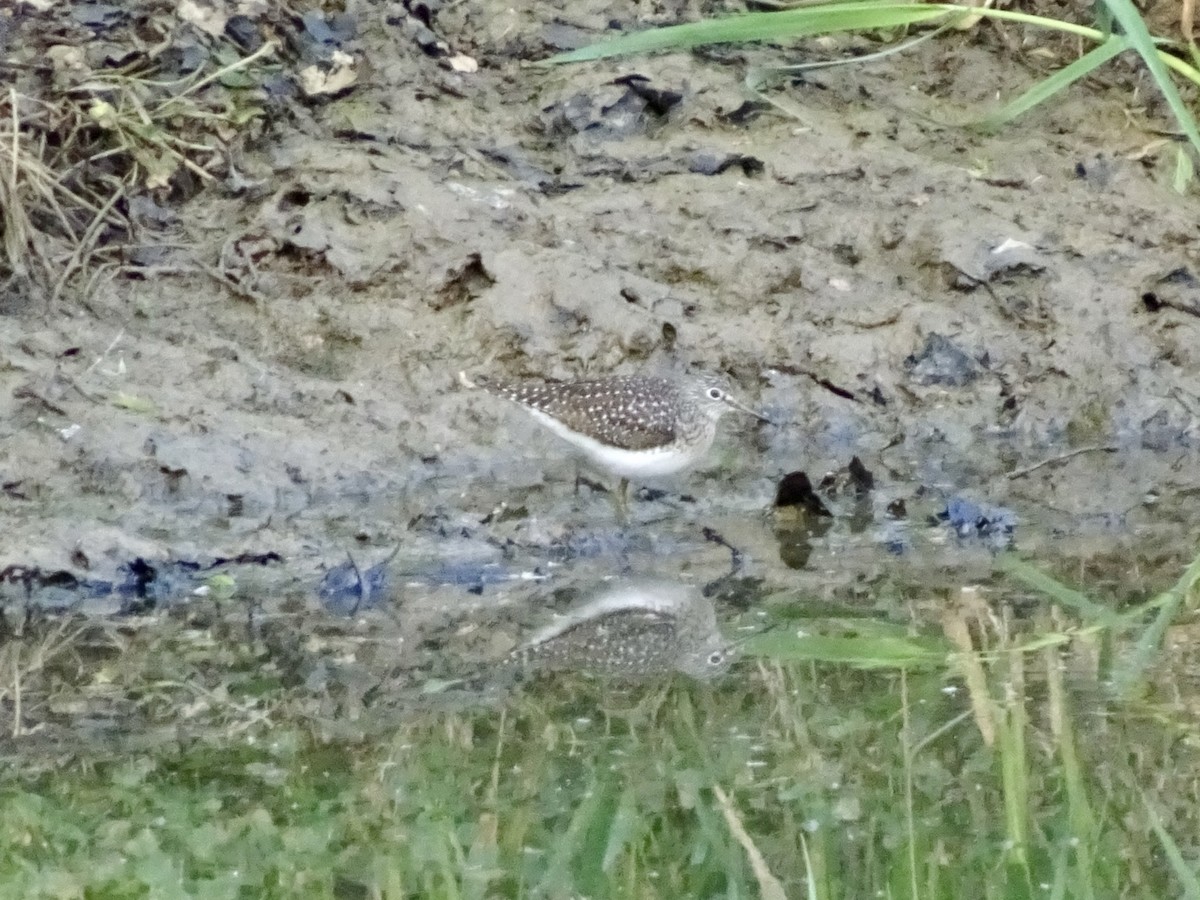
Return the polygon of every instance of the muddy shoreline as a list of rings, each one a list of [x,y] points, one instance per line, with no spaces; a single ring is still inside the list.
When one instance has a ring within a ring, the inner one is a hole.
[[[793,583],[773,541],[770,506],[780,476],[801,469],[817,480],[859,456],[880,482],[866,530],[843,519],[815,542],[810,567],[844,580],[845,546],[858,547],[871,570],[886,562],[887,504],[905,499],[919,546],[929,516],[958,494],[1018,512],[1017,549],[1087,558],[1108,541],[1155,548],[1194,529],[1200,382],[1193,202],[1169,191],[1160,160],[1128,157],[1149,135],[1123,123],[1120,91],[1092,84],[1042,111],[991,137],[937,123],[950,104],[974,102],[980,71],[1016,92],[1031,80],[977,44],[920,48],[879,65],[832,70],[780,90],[804,120],[766,110],[743,117],[738,65],[786,57],[778,48],[741,49],[734,57],[684,54],[547,70],[524,65],[558,25],[548,17],[451,8],[437,21],[441,35],[480,62],[478,72],[450,72],[385,22],[364,14],[354,45],[372,75],[338,98],[298,107],[243,147],[236,166],[251,190],[207,189],[176,210],[172,237],[183,248],[156,273],[101,277],[86,302],[47,314],[33,300],[0,319],[4,563],[70,569],[73,553],[108,571],[131,558],[188,559],[275,551],[313,583],[349,550],[384,555],[397,544],[429,570],[448,554],[447,532],[485,547],[514,540],[545,549],[568,534],[613,528],[603,492],[574,490],[574,459],[520,416],[456,386],[458,370],[558,377],[685,368],[724,370],[778,425],[724,425],[715,453],[697,472],[656,484],[668,497],[639,504],[634,521],[671,545],[684,570],[707,555],[702,526],[742,540],[767,582]],[[611,557],[617,568],[654,564],[623,550]]]

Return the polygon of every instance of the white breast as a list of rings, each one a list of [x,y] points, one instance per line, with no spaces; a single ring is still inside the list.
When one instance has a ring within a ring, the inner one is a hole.
[[[709,435],[703,443],[682,449],[674,444],[663,448],[635,451],[612,447],[601,443],[590,437],[572,431],[555,418],[539,411],[527,408],[528,412],[547,428],[581,450],[589,458],[599,466],[620,476],[631,478],[650,477],[675,473],[690,465],[711,446],[714,435]]]

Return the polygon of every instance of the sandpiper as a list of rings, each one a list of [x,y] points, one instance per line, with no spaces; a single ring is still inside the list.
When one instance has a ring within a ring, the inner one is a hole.
[[[693,586],[655,581],[632,581],[610,589],[531,636],[509,655],[510,663],[528,669],[547,671],[581,670],[594,674],[624,677],[642,677],[680,672],[695,678],[708,679],[727,671],[735,649],[719,630],[713,603]]]
[[[667,377],[641,375],[609,377],[567,382],[473,378],[460,371],[459,380],[468,387],[477,387],[519,404],[539,422],[583,452],[596,465],[620,477],[617,506],[624,513],[629,479],[671,474],[693,465],[707,453],[715,439],[719,419],[729,410],[739,410],[767,422],[766,418],[733,397],[726,378],[715,375]]]

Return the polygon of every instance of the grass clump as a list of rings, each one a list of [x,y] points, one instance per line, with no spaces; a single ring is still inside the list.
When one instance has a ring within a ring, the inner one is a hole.
[[[557,64],[586,61],[646,52],[677,51],[722,42],[777,41],[853,31],[895,36],[910,28],[937,26],[937,33],[983,19],[1000,20],[1071,35],[1096,46],[999,109],[977,119],[974,125],[995,130],[1051,98],[1120,55],[1131,52],[1139,55],[1194,153],[1200,152],[1200,129],[1172,79],[1171,72],[1200,87],[1200,72],[1195,63],[1195,53],[1187,57],[1166,41],[1153,37],[1132,0],[1104,0],[1102,21],[1094,27],[1019,11],[941,3],[919,4],[881,0],[855,0],[851,2],[821,2],[778,11],[749,13],[654,29],[625,35],[551,57],[546,63]],[[1183,188],[1194,168],[1182,157],[1176,167],[1176,186]],[[775,69],[786,72],[837,64],[819,61]],[[755,90],[763,84],[762,72],[750,77],[750,87]],[[857,60],[841,60],[836,63],[852,63]]]
[[[98,271],[129,263],[152,264],[157,243],[146,235],[160,217],[159,201],[184,198],[225,170],[233,144],[244,137],[246,126],[262,115],[262,109],[247,97],[212,86],[269,58],[275,47],[268,43],[251,55],[179,79],[161,80],[147,62],[126,71],[88,71],[79,50],[51,55],[57,78],[53,85],[29,76],[0,95],[0,230],[3,240],[0,274],[10,291],[42,294],[52,309],[72,283],[84,296]]]

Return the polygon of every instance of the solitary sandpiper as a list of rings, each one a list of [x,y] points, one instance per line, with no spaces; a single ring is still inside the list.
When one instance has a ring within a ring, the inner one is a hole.
[[[716,375],[665,377],[641,375],[617,376],[569,382],[471,378],[460,372],[460,382],[469,387],[477,387],[521,405],[539,422],[583,452],[593,463],[621,477],[616,504],[624,513],[629,479],[673,474],[699,461],[714,443],[719,419],[729,410],[739,410],[767,422],[763,416],[732,397],[727,379]]]
[[[728,669],[736,648],[720,633],[713,603],[695,587],[654,581],[637,581],[616,586],[531,636],[509,655],[509,662],[522,668],[545,671],[579,670],[594,674],[624,677],[642,677],[680,672],[695,678],[709,679]]]

